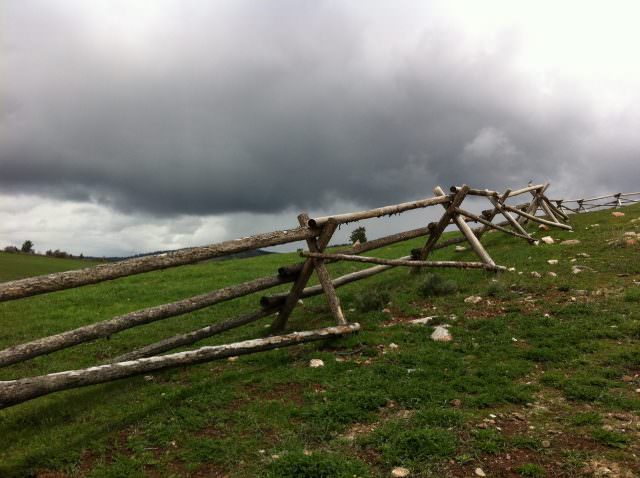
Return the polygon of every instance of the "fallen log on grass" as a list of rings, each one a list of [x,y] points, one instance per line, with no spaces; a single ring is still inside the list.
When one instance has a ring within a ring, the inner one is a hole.
[[[97,384],[171,368],[202,363],[229,357],[249,354],[328,338],[357,332],[361,326],[357,323],[350,324],[257,339],[215,346],[207,346],[194,350],[115,363],[33,377],[7,381],[0,381],[0,410],[50,393]]]

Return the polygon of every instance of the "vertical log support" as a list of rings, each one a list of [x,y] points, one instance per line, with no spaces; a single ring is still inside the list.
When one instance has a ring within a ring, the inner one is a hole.
[[[615,207],[616,209],[622,206],[622,204],[620,198],[622,193],[618,193],[614,195],[614,196],[616,200],[616,205]]]
[[[319,258],[313,258],[313,264],[320,283],[326,296],[329,307],[338,325],[345,325],[347,322],[342,311],[339,300],[323,259]],[[327,245],[330,238],[337,228],[337,223],[330,220],[323,228],[322,232],[324,236],[328,238],[326,241]],[[315,253],[322,253],[326,245],[322,247],[315,238],[307,239],[307,244],[310,252]],[[301,225],[306,224],[309,218],[305,213],[298,217]]]
[[[445,212],[438,222],[430,226],[430,234],[428,239],[420,252],[419,259],[421,260],[425,260],[440,238],[445,229],[456,214],[456,209],[461,205],[469,190],[469,186],[463,185],[452,197],[452,198],[448,205],[444,204]],[[445,194],[443,190],[439,187],[433,190],[439,190],[435,193],[441,196]]]
[[[453,219],[460,231],[465,237],[474,251],[479,257],[483,263],[491,266],[495,266],[495,263],[486,251],[478,239],[474,234],[471,228],[461,216],[455,212],[455,208],[459,206],[454,206]],[[434,189],[434,193],[438,195],[443,195],[444,191],[438,186]],[[468,190],[468,186],[464,186],[460,191],[465,191],[465,196]],[[455,200],[455,197],[448,208],[446,208],[448,213]]]
[[[271,330],[274,334],[283,330],[304,289],[314,270],[314,263],[312,259],[307,259],[304,263],[301,270],[284,303],[277,315],[271,326]],[[330,228],[323,227],[316,241],[316,247],[322,252],[328,244],[336,227]],[[297,217],[300,223],[308,218],[308,214],[301,214]]]

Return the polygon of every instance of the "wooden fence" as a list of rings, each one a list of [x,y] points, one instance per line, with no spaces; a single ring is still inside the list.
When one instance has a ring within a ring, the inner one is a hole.
[[[550,200],[555,204],[557,208],[563,211],[568,211],[576,213],[586,212],[599,209],[615,208],[640,202],[640,192],[632,192],[628,193],[617,193],[598,197],[577,199],[556,199]]]
[[[364,211],[314,218],[303,213],[298,216],[298,228],[276,231],[210,245],[104,264],[89,268],[0,283],[0,302],[25,298],[151,271],[180,266],[240,252],[306,240],[307,250],[299,252],[303,260],[296,264],[281,267],[275,275],[259,278],[174,302],[147,308],[0,350],[0,366],[7,366],[83,343],[110,336],[120,331],[191,312],[287,283],[292,283],[289,292],[262,296],[258,310],[154,343],[112,359],[109,363],[86,368],[0,382],[0,409],[54,392],[96,384],[168,368],[200,363],[354,333],[360,329],[360,324],[348,321],[341,308],[336,289],[346,284],[369,277],[397,266],[416,268],[473,268],[496,272],[506,269],[496,264],[480,242],[482,235],[492,229],[537,244],[524,227],[529,221],[563,229],[570,229],[566,213],[546,197],[547,183],[501,192],[469,188],[465,185],[451,188],[449,195],[436,186],[433,197]],[[433,206],[444,209],[440,220],[419,228],[386,236],[335,252],[327,252],[327,247],[338,225],[425,208]],[[335,326],[300,332],[284,333],[289,317],[301,298],[325,294]],[[250,323],[274,315],[270,336],[163,355],[159,355]],[[384,259],[360,255],[365,252],[417,237],[426,237],[423,247],[411,251],[410,255],[396,259]],[[479,260],[474,262],[428,260],[431,251],[467,241]],[[369,268],[334,278],[330,277],[326,264],[339,261],[354,261],[375,265]],[[462,202],[469,196],[485,197],[491,208],[477,215],[462,208]],[[463,235],[442,241],[441,236],[449,225],[454,225]],[[509,205],[507,200],[526,194],[529,200],[521,204]],[[318,285],[306,286],[314,271],[319,281]],[[479,223],[479,227],[472,229],[469,222]],[[503,222],[493,223],[496,217],[503,217]]]

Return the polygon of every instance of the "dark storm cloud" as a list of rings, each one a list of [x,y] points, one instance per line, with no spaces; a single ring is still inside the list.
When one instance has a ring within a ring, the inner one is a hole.
[[[570,85],[557,86],[549,96],[514,67],[515,38],[505,38],[491,54],[461,46],[457,33],[427,27],[415,42],[390,54],[370,48],[366,22],[354,11],[331,2],[236,2],[215,8],[177,2],[165,8],[162,18],[150,15],[148,30],[136,35],[85,17],[68,2],[65,8],[54,8],[52,3],[12,2],[4,17],[3,69],[7,72],[0,123],[0,185],[6,193],[35,193],[45,196],[102,203],[126,212],[142,211],[158,215],[280,211],[289,208],[317,208],[339,200],[372,206],[427,195],[435,184],[469,183],[475,186],[502,188],[532,179],[565,181],[569,171],[580,174],[581,184],[632,190],[638,171],[636,139],[598,132],[593,113],[584,97]],[[619,174],[581,168],[604,155],[617,161]],[[394,38],[379,38],[381,45]],[[401,24],[395,34],[403,36]]]

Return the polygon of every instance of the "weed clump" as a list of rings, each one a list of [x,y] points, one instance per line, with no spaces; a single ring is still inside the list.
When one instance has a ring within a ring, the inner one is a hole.
[[[386,290],[376,289],[370,289],[355,297],[355,307],[361,312],[379,311],[385,307],[390,301],[390,295]]]
[[[603,428],[599,428],[592,431],[591,435],[594,440],[610,447],[617,448],[624,448],[630,441],[629,437],[621,433],[615,431],[609,430]]]
[[[337,455],[322,453],[305,454],[301,452],[289,453],[274,461],[269,465],[264,476],[266,478],[285,478],[289,477],[294,478],[341,478],[366,477],[370,476],[369,472],[364,464],[358,461],[346,459]]]
[[[441,296],[455,293],[458,289],[458,285],[456,281],[449,279],[444,279],[440,276],[436,274],[427,274],[420,284],[419,284],[417,292],[422,297]]]
[[[515,469],[521,477],[532,478],[544,478],[546,475],[546,471],[542,466],[535,464],[527,463],[519,466]]]

